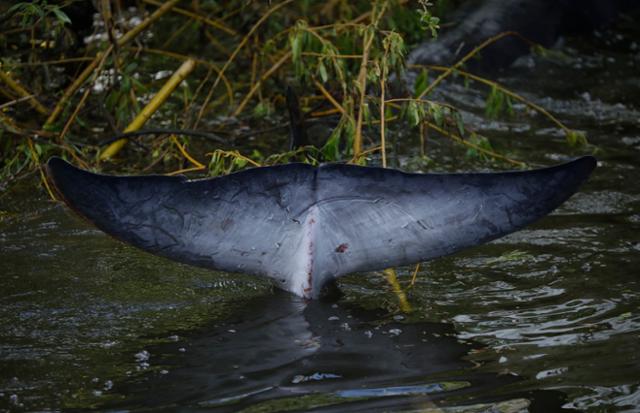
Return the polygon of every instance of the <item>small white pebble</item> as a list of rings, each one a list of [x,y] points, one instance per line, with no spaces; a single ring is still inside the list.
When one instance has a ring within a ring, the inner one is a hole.
[[[369,330],[366,330],[364,333],[364,335],[368,338],[372,338],[373,334],[373,332]]]
[[[169,373],[169,371],[164,369],[162,370],[160,370],[160,374],[165,375]]]
[[[182,347],[181,347],[177,350],[180,352],[186,352],[186,348]]]
[[[229,329],[228,332],[234,334],[236,333],[236,330],[234,329]]]
[[[330,321],[338,321],[339,319],[340,318],[336,316],[332,316],[327,319]]]
[[[503,356],[501,356],[498,361],[499,363],[503,363],[507,362],[508,358],[507,360],[507,357]]]

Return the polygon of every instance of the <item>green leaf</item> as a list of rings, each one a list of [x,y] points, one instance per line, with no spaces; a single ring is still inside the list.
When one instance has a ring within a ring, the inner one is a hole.
[[[144,92],[144,93],[148,92],[148,88],[138,80],[133,77],[130,77],[130,79],[133,85],[138,92]]]
[[[364,122],[367,124],[370,124],[371,118],[370,108],[368,103],[364,103],[363,108],[362,106]]]
[[[326,83],[328,80],[328,75],[327,70],[322,60],[318,63],[318,74],[320,77],[323,83]]]
[[[129,63],[125,68],[124,72],[130,74],[131,74],[137,69],[138,65],[138,63],[136,62],[131,62],[133,63]]]
[[[566,130],[566,137],[567,143],[571,146],[584,146],[588,144],[585,132],[574,130]]]
[[[233,163],[236,169],[241,169],[245,167],[247,163],[248,163],[246,159],[242,158],[236,157]]]
[[[293,31],[290,36],[290,40],[292,55],[292,60],[295,64],[300,61],[302,50],[302,38],[301,33],[297,31]]]
[[[353,144],[355,136],[356,125],[352,118],[348,118],[345,123],[343,131],[344,135],[346,139],[346,151],[347,155],[351,155],[352,153]]]
[[[428,86],[429,82],[428,76],[428,72],[429,71],[424,68],[423,68],[420,73],[417,77],[414,86],[414,96],[417,97],[421,95]]]
[[[53,14],[54,14],[58,21],[64,24],[71,24],[71,21],[67,14],[60,9],[59,7],[55,6],[54,6],[50,8]]]
[[[268,116],[271,112],[271,108],[268,102],[262,101],[255,106],[255,107],[253,111],[254,116],[261,118]]]
[[[339,149],[341,134],[342,134],[343,122],[340,122],[336,128],[334,129],[329,138],[323,147],[322,146],[321,152],[325,160],[330,161],[335,161],[339,160]]]
[[[453,114],[453,118],[459,133],[460,137],[463,137],[465,133],[465,129],[463,120],[461,115],[460,112],[456,111]]]
[[[444,120],[445,116],[443,111],[443,107],[439,104],[431,103],[429,106],[429,112],[437,126],[442,127],[444,124]]]
[[[471,137],[468,142],[475,144],[480,149],[472,148],[471,147],[467,149],[466,155],[471,158],[478,158],[484,160],[490,159],[482,150],[493,151],[492,145],[489,140],[485,137],[476,135],[475,133],[472,133]]]
[[[505,96],[503,92],[498,89],[494,84],[487,98],[485,109],[485,113],[488,118],[498,118],[504,110],[505,106]]]
[[[260,160],[264,159],[264,157],[260,151],[256,149],[254,149],[251,154],[250,157],[251,159],[260,161]]]
[[[406,114],[407,120],[408,120],[410,125],[414,127],[418,125],[419,124],[421,119],[419,113],[418,107],[418,103],[412,100],[408,103],[407,108]]]
[[[124,75],[123,74],[120,88],[122,92],[123,93],[127,93],[129,92],[131,88],[131,84],[130,77],[126,75]]]

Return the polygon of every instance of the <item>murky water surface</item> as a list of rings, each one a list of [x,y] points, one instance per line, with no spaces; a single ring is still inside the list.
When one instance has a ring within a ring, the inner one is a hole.
[[[562,135],[541,116],[525,117],[516,105],[516,117],[507,121],[481,122],[484,95],[451,84],[444,98],[467,110],[466,117],[504,152],[537,164],[552,164],[581,153],[595,151],[600,165],[584,189],[558,210],[534,226],[484,246],[422,265],[414,287],[408,288],[412,268],[401,268],[399,274],[414,311],[404,315],[380,273],[349,276],[339,283],[344,296],[338,301],[306,304],[254,277],[203,271],[153,257],[116,242],[72,215],[65,207],[17,190],[0,198],[0,410],[31,411],[70,409],[218,411],[222,412],[331,411],[503,411],[638,411],[640,404],[640,160],[640,50],[620,30],[620,37],[605,35],[597,46],[571,43],[562,62],[531,59],[534,68],[519,67],[504,75],[501,82],[552,111],[572,127],[586,131],[594,148],[574,150],[564,145]],[[428,152],[438,161],[422,170],[486,169],[488,164],[464,160],[463,154],[442,139],[428,142]],[[401,147],[415,148],[418,137],[397,135]]]

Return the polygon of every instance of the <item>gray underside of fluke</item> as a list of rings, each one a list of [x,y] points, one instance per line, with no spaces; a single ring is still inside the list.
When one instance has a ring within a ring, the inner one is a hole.
[[[151,253],[189,264],[231,272],[241,272],[271,277],[282,288],[307,298],[316,298],[327,281],[345,274],[410,264],[449,254],[511,233],[543,217],[571,196],[588,177],[597,164],[593,157],[583,157],[568,163],[538,170],[495,173],[434,174],[411,174],[389,169],[329,163],[316,168],[305,164],[291,164],[251,169],[222,177],[200,180],[162,176],[106,176],[81,170],[58,158],[51,158],[47,165],[48,174],[57,191],[71,208],[108,234]]]

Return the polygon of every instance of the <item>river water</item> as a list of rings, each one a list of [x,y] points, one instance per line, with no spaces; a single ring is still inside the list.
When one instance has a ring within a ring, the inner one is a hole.
[[[591,147],[568,148],[560,132],[541,115],[527,116],[526,109],[516,104],[514,118],[498,121],[482,120],[485,95],[452,82],[440,97],[462,108],[468,121],[491,139],[495,148],[535,166],[553,164],[584,153],[595,153],[600,164],[589,182],[562,207],[535,225],[484,246],[422,265],[414,286],[408,286],[413,267],[397,269],[413,312],[403,313],[381,273],[352,275],[339,281],[343,295],[338,301],[305,303],[254,277],[199,270],[153,257],[112,240],[41,194],[34,198],[31,182],[16,187],[0,197],[0,411],[47,411],[61,409],[246,412],[306,411],[534,412],[575,411],[640,411],[640,106],[640,46],[631,39],[623,21],[622,28],[601,34],[590,45],[571,40],[561,48],[565,56],[528,58],[501,76],[500,82],[553,112],[571,127],[587,132]],[[469,158],[441,137],[426,142],[430,163],[415,162],[417,140],[415,133],[395,131],[389,131],[401,149],[396,161],[406,169],[446,171],[492,169],[492,165]]]

